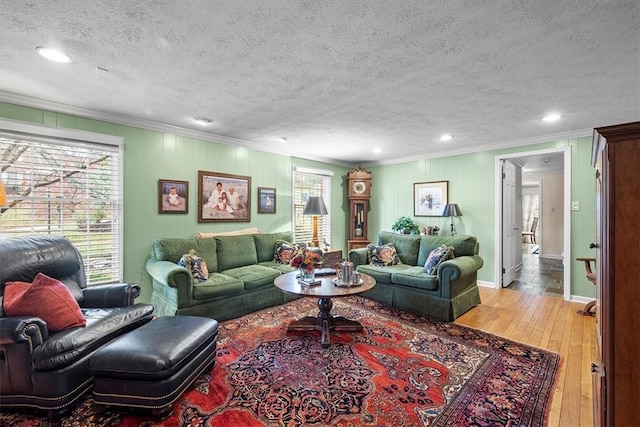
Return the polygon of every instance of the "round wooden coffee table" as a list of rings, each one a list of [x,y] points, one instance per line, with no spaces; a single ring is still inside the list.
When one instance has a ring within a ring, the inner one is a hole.
[[[365,274],[361,274],[362,285],[347,287],[339,287],[334,284],[335,275],[327,276],[317,276],[316,279],[321,281],[319,285],[310,286],[301,284],[297,279],[298,272],[290,272],[277,277],[274,281],[275,286],[285,293],[304,296],[318,297],[318,304],[319,312],[317,317],[309,316],[291,322],[288,326],[288,331],[298,331],[317,330],[321,332],[321,345],[326,348],[330,346],[330,331],[360,331],[364,328],[359,322],[339,316],[332,316],[331,311],[333,305],[332,298],[358,294],[371,289],[375,286],[376,282],[374,278]]]

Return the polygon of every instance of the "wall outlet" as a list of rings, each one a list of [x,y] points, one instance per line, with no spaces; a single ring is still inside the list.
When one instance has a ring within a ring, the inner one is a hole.
[[[572,201],[571,204],[571,210],[574,211],[579,211],[580,209],[580,202],[578,201]]]

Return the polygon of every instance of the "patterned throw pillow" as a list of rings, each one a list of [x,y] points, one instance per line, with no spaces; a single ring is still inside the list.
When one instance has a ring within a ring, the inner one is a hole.
[[[196,251],[192,249],[188,254],[184,254],[179,261],[177,265],[187,268],[191,273],[193,278],[196,283],[200,283],[206,281],[209,275],[208,268],[204,259],[201,258],[196,255]]]
[[[369,244],[367,247],[368,255],[370,264],[376,266],[387,266],[400,264],[402,263],[398,255],[395,247],[393,243],[388,243],[382,246],[377,246],[373,244]]]
[[[275,251],[274,262],[289,265],[294,256],[299,254],[303,254],[306,250],[306,243],[290,243],[286,241],[282,240],[277,240],[275,244]]]
[[[424,270],[427,274],[431,275],[435,275],[437,271],[438,266],[443,262],[449,259],[454,258],[454,248],[450,246],[443,245],[431,251],[424,266]]]

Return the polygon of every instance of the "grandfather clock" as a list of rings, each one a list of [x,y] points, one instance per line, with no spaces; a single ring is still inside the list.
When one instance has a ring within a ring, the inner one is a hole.
[[[371,242],[368,239],[368,218],[371,178],[371,173],[359,167],[348,173],[348,195],[350,207],[349,234],[349,238],[347,244],[347,250],[365,247]]]

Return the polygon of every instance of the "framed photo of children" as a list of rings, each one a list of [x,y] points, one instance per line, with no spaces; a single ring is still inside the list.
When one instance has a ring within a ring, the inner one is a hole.
[[[188,188],[189,184],[188,181],[158,179],[158,214],[188,214],[188,198],[189,192]]]
[[[272,214],[276,213],[276,188],[258,187],[258,198],[259,202],[258,207],[258,213]]]
[[[251,214],[250,204],[251,186],[251,177],[214,172],[202,171],[198,171],[198,223],[215,222],[249,222]]]
[[[443,211],[445,206],[448,202],[448,181],[436,181],[432,182],[414,183],[414,216],[442,216]]]

